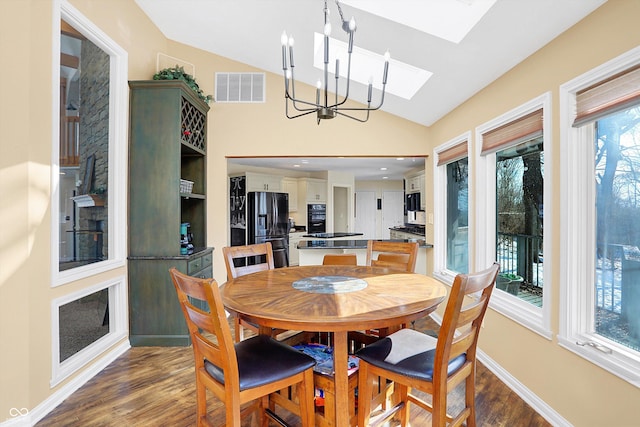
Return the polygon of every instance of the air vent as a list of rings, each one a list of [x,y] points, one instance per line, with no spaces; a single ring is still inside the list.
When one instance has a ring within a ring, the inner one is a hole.
[[[216,85],[216,102],[225,103],[265,103],[265,73],[215,73]]]

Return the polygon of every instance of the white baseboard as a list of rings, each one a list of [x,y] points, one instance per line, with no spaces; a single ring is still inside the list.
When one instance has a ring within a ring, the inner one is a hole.
[[[23,415],[18,415],[15,417],[0,423],[0,427],[26,427],[34,425],[57,407],[61,403],[70,396],[82,386],[130,348],[129,340],[125,340],[108,352],[87,369],[83,371],[77,376],[61,387],[54,393],[32,410]]]
[[[479,348],[477,348],[477,359],[509,388],[514,392],[544,418],[555,427],[572,427],[572,424],[565,419],[556,411],[523,384],[497,363]],[[440,325],[442,322],[442,318],[439,314],[431,313],[430,317]]]

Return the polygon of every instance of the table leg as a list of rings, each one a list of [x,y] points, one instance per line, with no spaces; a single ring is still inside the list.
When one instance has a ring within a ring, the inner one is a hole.
[[[336,406],[335,410],[337,427],[345,427],[349,426],[349,398],[348,373],[348,358],[347,331],[334,332],[334,366],[335,398]]]

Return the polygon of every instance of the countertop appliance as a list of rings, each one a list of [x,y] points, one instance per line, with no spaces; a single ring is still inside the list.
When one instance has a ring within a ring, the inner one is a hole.
[[[247,234],[248,244],[271,242],[274,255],[274,264],[276,268],[288,266],[289,224],[288,218],[289,206],[287,193],[263,192],[249,192],[247,195]]]

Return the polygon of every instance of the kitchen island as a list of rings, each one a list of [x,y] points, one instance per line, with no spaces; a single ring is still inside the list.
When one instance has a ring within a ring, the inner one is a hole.
[[[306,240],[300,241],[298,245],[299,253],[299,265],[321,265],[325,254],[355,253],[358,260],[358,265],[366,265],[367,240],[363,239],[317,239],[315,240]],[[389,241],[419,242],[419,247],[416,265],[416,273],[426,274],[427,268],[427,260],[426,251],[434,246],[420,239],[393,239]]]

